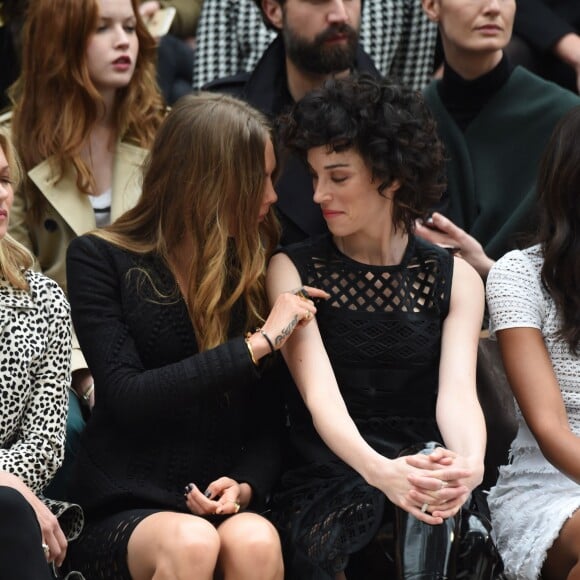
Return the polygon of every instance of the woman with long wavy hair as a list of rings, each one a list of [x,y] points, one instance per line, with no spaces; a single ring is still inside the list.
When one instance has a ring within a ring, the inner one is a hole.
[[[314,303],[285,292],[269,311],[264,287],[266,263],[278,241],[278,227],[270,208],[277,198],[272,185],[277,162],[266,118],[246,104],[224,95],[202,94],[183,97],[170,112],[158,133],[145,168],[142,198],[111,226],[77,238],[70,245],[67,261],[69,297],[79,340],[99,388],[93,413],[84,434],[71,496],[86,510],[87,526],[78,541],[70,544],[71,563],[90,579],[115,578],[142,580],[234,578],[238,580],[282,579],[283,567],[279,539],[273,526],[259,514],[278,470],[277,430],[282,423],[277,402],[278,386],[263,359],[283,345],[285,338],[273,343],[273,336],[289,336],[296,325],[305,326],[313,319]],[[312,296],[325,297],[326,293],[309,287]]]
[[[512,251],[499,260],[491,270],[487,284],[487,296],[491,318],[491,329],[499,343],[506,372],[517,403],[518,432],[511,446],[509,464],[501,468],[496,486],[490,491],[489,502],[499,547],[503,557],[507,578],[532,580],[540,577],[547,580],[572,579],[580,577],[580,446],[580,208],[578,193],[580,188],[580,106],[564,116],[555,129],[542,159],[538,182],[541,227],[537,244],[523,250]]]
[[[70,524],[80,524],[80,513],[77,505],[70,511],[65,504],[45,500],[41,494],[63,460],[67,406],[67,390],[70,380],[71,333],[69,306],[62,291],[54,281],[32,270],[33,256],[7,233],[14,195],[20,179],[20,172],[14,151],[6,135],[0,131],[0,327],[2,334],[0,359],[0,513],[0,577],[28,580],[48,580],[52,578],[48,564],[61,565],[66,553],[68,538],[75,534],[71,526],[60,524],[49,505],[60,515],[67,509]]]
[[[53,279],[66,291],[65,257],[69,242],[78,235],[109,223],[135,204],[140,194],[140,167],[163,116],[163,105],[155,80],[155,43],[139,16],[137,0],[36,0],[30,3],[23,33],[23,58],[21,75],[10,91],[14,109],[4,118],[11,126],[12,136],[26,173],[24,185],[16,192],[10,234],[35,255],[41,271]],[[75,349],[73,355],[73,388],[89,401],[92,389],[92,378],[79,350]]]

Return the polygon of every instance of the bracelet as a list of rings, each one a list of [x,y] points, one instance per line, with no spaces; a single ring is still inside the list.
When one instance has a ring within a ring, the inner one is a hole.
[[[249,336],[246,336],[245,341],[249,354],[253,364],[258,367],[258,362],[256,361],[252,347],[250,341]]]
[[[275,348],[273,343],[270,338],[267,334],[262,328],[259,327],[255,330],[258,332],[264,337],[268,344],[272,354],[274,353],[276,349]]]
[[[94,382],[91,383],[91,384],[81,396],[81,398],[84,402],[88,404],[90,400],[90,397],[94,390]]]

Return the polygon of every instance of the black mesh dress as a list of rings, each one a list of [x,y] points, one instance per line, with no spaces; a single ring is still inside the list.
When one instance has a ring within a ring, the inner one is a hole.
[[[401,265],[384,267],[370,266],[353,261],[338,250],[328,235],[284,249],[297,268],[303,283],[326,290],[332,297],[317,304],[317,322],[343,397],[351,415],[362,435],[378,451],[390,458],[396,457],[399,451],[413,443],[441,439],[435,418],[442,325],[449,308],[453,259],[446,251],[411,236]],[[384,521],[393,517],[391,506],[381,492],[369,485],[330,451],[315,432],[310,416],[294,386],[286,392],[291,456],[279,490],[274,496],[273,515],[285,544],[287,579],[334,579],[335,573],[345,569],[349,556],[369,544]]]

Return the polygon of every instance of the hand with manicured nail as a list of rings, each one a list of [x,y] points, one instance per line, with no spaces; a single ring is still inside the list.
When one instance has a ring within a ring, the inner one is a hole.
[[[184,492],[186,503],[191,512],[196,515],[208,515],[212,514],[225,515],[232,515],[247,507],[251,500],[252,494],[252,490],[248,483],[239,483],[228,477],[222,477],[217,480],[209,484],[206,490],[202,492],[198,487],[191,483],[186,486]]]

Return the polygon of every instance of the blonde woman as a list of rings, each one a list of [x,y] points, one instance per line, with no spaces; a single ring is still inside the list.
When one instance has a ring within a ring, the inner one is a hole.
[[[55,282],[31,270],[33,259],[29,252],[7,234],[15,190],[19,181],[19,173],[13,150],[5,134],[0,133],[0,332],[2,336],[0,354],[0,511],[0,569],[4,577],[32,580],[51,579],[48,562],[60,566],[65,556],[68,541],[56,518],[39,496],[62,461],[64,453],[65,425],[67,412],[67,388],[70,382],[70,357],[71,349],[69,307],[62,291]]]

